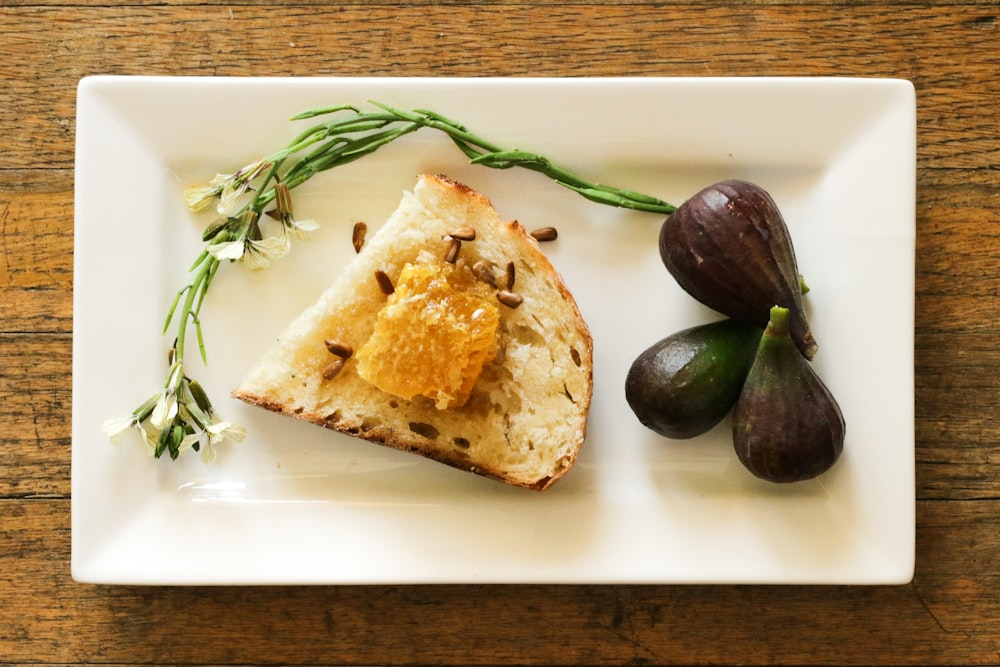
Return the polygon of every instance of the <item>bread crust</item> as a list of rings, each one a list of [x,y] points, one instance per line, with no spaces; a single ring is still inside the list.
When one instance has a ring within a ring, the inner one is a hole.
[[[423,404],[418,397],[405,406],[409,418],[391,425],[392,419],[376,418],[339,408],[335,397],[325,405],[313,405],[272,382],[268,383],[253,371],[231,395],[252,405],[398,450],[414,453],[450,466],[512,485],[541,491],[549,488],[573,468],[586,435],[586,422],[592,394],[592,341],[588,327],[562,278],[524,226],[516,220],[502,221],[487,198],[466,185],[440,174],[435,176],[422,175],[414,192],[426,199],[437,196],[450,203],[461,202],[472,215],[490,216],[489,224],[476,223],[482,235],[495,234],[520,252],[519,260],[536,274],[518,279],[531,284],[540,281],[551,294],[547,297],[559,305],[559,332],[544,332],[567,340],[571,350],[558,352],[572,358],[572,364],[564,363],[560,371],[574,376],[563,383],[560,397],[544,396],[545,400],[558,400],[561,407],[552,417],[563,441],[552,447],[551,458],[533,474],[510,469],[494,456],[488,456],[485,446],[478,442],[470,443],[443,426],[441,412],[448,412],[449,425],[464,418],[477,429],[485,429],[484,424],[497,424],[490,447],[525,447],[523,442],[512,442],[510,422],[522,419],[518,414],[495,414],[497,405],[494,400],[492,412],[477,406],[439,411],[429,403]],[[258,368],[274,364],[279,356],[286,365],[293,349],[273,351],[258,364]],[[501,349],[527,354],[533,351],[512,341],[500,340]],[[500,358],[490,372],[504,375],[503,364],[513,364],[510,358]],[[545,354],[554,359],[550,341],[541,335],[536,345],[545,347]],[[509,317],[524,320],[528,315],[511,310]],[[521,404],[525,411],[542,410],[538,405]],[[407,403],[400,399],[390,400],[389,404]],[[554,393],[552,387],[547,385],[546,394]],[[474,393],[480,384],[490,384],[481,378]],[[319,320],[319,313],[308,316]],[[533,443],[528,441],[528,449],[534,449]],[[480,405],[487,400],[479,396]]]
[[[378,425],[366,427],[314,413],[292,411],[285,406],[266,397],[259,396],[237,390],[233,392],[233,396],[247,403],[273,412],[309,422],[336,432],[401,451],[416,454],[449,466],[508,484],[538,491],[542,491],[548,488],[567,473],[575,463],[580,447],[575,448],[572,457],[558,474],[543,477],[530,483],[511,477],[506,471],[492,468],[484,464],[470,461],[456,454],[449,455],[447,450],[426,447],[411,437],[401,437],[395,432]],[[579,440],[581,445],[586,433],[581,429]]]

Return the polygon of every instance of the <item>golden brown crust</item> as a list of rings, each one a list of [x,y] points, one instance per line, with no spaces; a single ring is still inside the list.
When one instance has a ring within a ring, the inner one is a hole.
[[[346,421],[308,412],[291,410],[283,405],[264,397],[235,390],[232,397],[264,409],[280,414],[309,422],[327,429],[401,451],[417,454],[449,466],[512,485],[540,491],[545,490],[572,468],[576,458],[576,450],[572,458],[559,474],[543,478],[531,484],[524,483],[510,476],[503,471],[493,469],[455,454],[449,455],[446,450],[421,447],[419,443],[409,437],[402,437],[390,430],[377,425],[370,427],[359,426]]]
[[[436,180],[441,184],[447,186],[451,186],[458,190],[465,196],[474,198],[484,206],[492,208],[492,204],[490,200],[482,194],[463,183],[452,178],[444,174],[438,174],[431,176],[426,176],[424,178]]]

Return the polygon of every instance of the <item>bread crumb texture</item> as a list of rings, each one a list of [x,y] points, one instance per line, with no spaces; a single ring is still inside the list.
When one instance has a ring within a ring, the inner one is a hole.
[[[398,208],[320,298],[287,327],[277,342],[250,371],[232,395],[247,402],[387,446],[411,452],[514,485],[542,490],[571,470],[584,439],[592,391],[592,342],[589,330],[562,279],[520,223],[502,220],[485,197],[445,177],[421,175],[412,193],[405,193]],[[417,333],[406,342],[380,313],[393,300],[410,306],[396,315],[392,325],[425,326],[426,318],[442,316],[445,298],[421,315],[415,287],[437,271],[447,251],[452,230],[474,228],[477,238],[463,243],[458,258],[443,271],[463,286],[454,292],[470,311],[460,318],[465,323],[432,337]],[[323,370],[334,359],[323,341],[333,339],[359,350],[333,379],[324,379]],[[516,309],[492,302],[497,292],[490,279],[504,289],[508,262],[514,262],[515,290],[524,300]],[[386,296],[374,275],[381,269],[404,294]],[[477,323],[471,316],[485,296],[494,314]],[[473,384],[466,386],[470,366],[482,368]],[[391,381],[368,382],[358,371],[361,365],[367,377],[392,377]],[[419,377],[415,384],[406,385],[408,372]],[[495,327],[496,334],[484,339],[483,332]]]

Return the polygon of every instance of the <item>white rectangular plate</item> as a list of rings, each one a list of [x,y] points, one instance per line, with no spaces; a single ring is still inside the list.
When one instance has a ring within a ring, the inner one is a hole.
[[[595,583],[903,583],[912,578],[914,553],[913,344],[915,164],[915,95],[907,81],[809,78],[609,79],[260,79],[95,77],[79,84],[77,124],[72,464],[72,573],[81,582],[159,584],[274,584],[504,582]],[[758,481],[741,467],[732,449],[728,421],[694,441],[668,441],[639,425],[624,399],[624,378],[634,356],[669,333],[718,317],[681,291],[660,262],[656,243],[662,217],[595,205],[531,172],[472,167],[444,135],[424,129],[351,165],[322,174],[295,191],[296,215],[317,220],[322,228],[263,273],[226,264],[217,277],[202,313],[209,363],[191,362],[187,371],[205,386],[221,414],[244,423],[250,433],[243,443],[222,446],[217,461],[206,465],[195,454],[176,461],[149,459],[136,439],[113,448],[100,428],[105,419],[124,416],[163,385],[170,339],[160,333],[167,307],[201,248],[200,231],[211,219],[185,211],[182,191],[280,149],[311,121],[286,120],[305,109],[372,99],[399,107],[435,109],[501,146],[535,151],[591,179],[651,194],[677,204],[714,181],[735,177],[755,181],[771,192],[785,215],[810,292],[806,299],[820,349],[813,366],[839,399],[848,426],[844,456],[829,473],[814,481],[780,486]],[[574,471],[544,494],[519,489],[244,405],[229,398],[230,391],[286,324],[321,293],[353,255],[349,234],[356,220],[377,228],[421,172],[444,173],[487,195],[502,215],[529,227],[556,226],[561,238],[545,248],[575,296],[595,338],[595,389],[587,440]]]

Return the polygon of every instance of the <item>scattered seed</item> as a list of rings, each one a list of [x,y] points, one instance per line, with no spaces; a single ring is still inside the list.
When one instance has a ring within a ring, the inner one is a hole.
[[[444,259],[447,263],[454,264],[458,257],[461,249],[462,241],[457,238],[452,238],[450,241],[445,254]]]
[[[352,242],[356,253],[360,252],[365,242],[367,230],[367,225],[363,222],[355,222],[352,233]]]
[[[476,230],[471,227],[464,227],[457,229],[449,234],[450,238],[459,240],[460,241],[473,241],[476,237]]]
[[[519,307],[523,302],[523,297],[519,294],[515,292],[507,290],[502,290],[497,293],[498,300],[504,305],[513,309]]]
[[[375,271],[375,277],[382,292],[387,296],[393,294],[395,289],[391,279],[383,270],[379,269]]]
[[[324,343],[328,351],[332,354],[345,360],[351,357],[353,353],[353,348],[349,345],[340,341],[330,339],[326,339]]]
[[[506,266],[506,287],[507,291],[512,291],[514,286],[516,274],[515,273],[515,265],[513,261],[509,261]]]
[[[338,358],[330,362],[322,371],[322,376],[325,380],[329,380],[335,377],[343,369],[344,363],[344,359]]]
[[[476,279],[491,286],[495,290],[498,286],[493,266],[488,260],[482,259],[473,264],[472,271]]]
[[[557,228],[553,227],[545,227],[534,230],[529,234],[539,242],[547,242],[556,240],[558,236]]]

